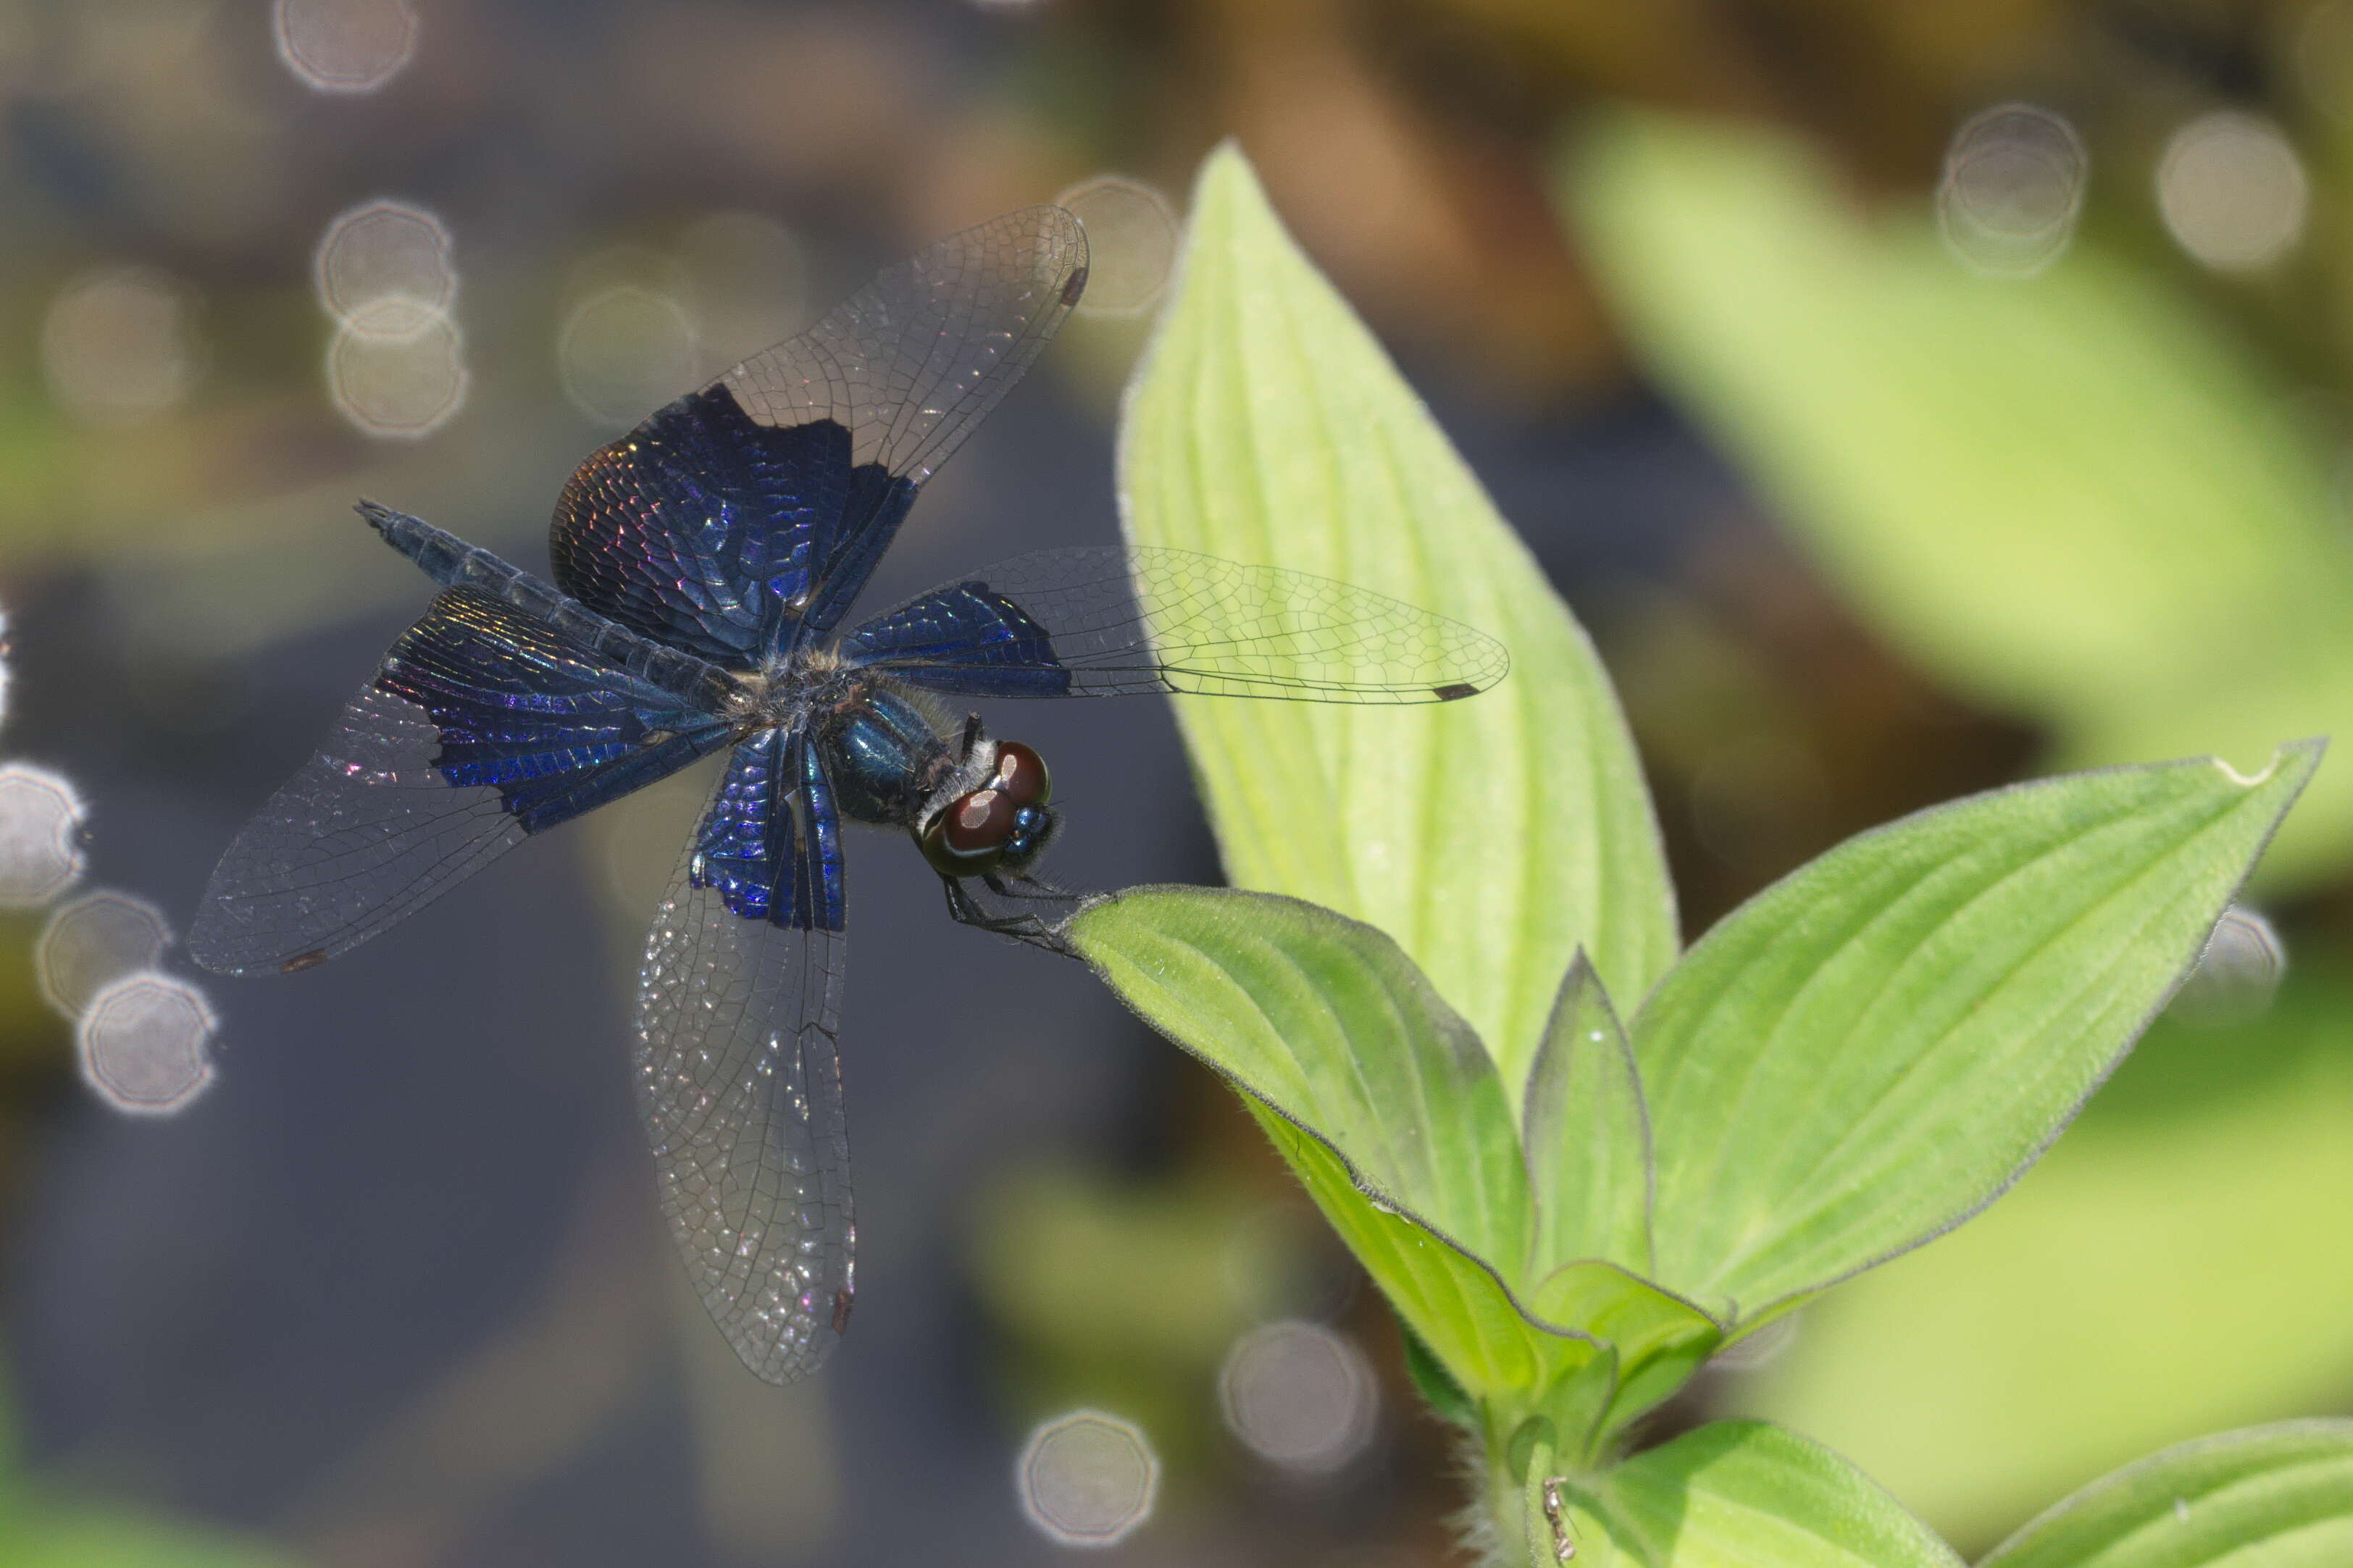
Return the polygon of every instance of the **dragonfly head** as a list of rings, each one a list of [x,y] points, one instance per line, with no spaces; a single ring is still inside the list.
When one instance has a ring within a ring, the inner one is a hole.
[[[1050,806],[1051,777],[1040,755],[1018,742],[984,742],[942,791],[944,805],[919,816],[915,836],[927,861],[945,877],[966,878],[998,870],[1023,872],[1038,859],[1053,838],[1060,821]]]

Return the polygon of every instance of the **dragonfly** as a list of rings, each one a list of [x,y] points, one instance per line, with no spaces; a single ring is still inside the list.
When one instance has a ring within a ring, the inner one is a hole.
[[[241,829],[211,877],[188,939],[195,961],[227,975],[309,971],[386,930],[519,844],[723,751],[726,763],[653,916],[636,991],[632,1074],[669,1225],[708,1313],[752,1372],[780,1384],[814,1371],[843,1335],[855,1295],[855,1232],[839,1038],[846,946],[843,822],[904,831],[941,880],[953,920],[1048,949],[1069,950],[1047,913],[1072,897],[1034,875],[1062,825],[1039,752],[955,712],[955,700],[1187,693],[1366,703],[1447,702],[1493,686],[1509,666],[1502,645],[1468,626],[1363,589],[1298,572],[1156,547],[1085,546],[1031,552],[978,570],[838,631],[926,480],[1031,365],[1081,297],[1088,272],[1085,231],[1068,211],[1038,206],[965,230],[887,269],[812,327],[663,407],[578,465],[554,508],[550,583],[419,519],[364,500],[360,515],[440,587],[423,616],[396,640],[313,756]]]

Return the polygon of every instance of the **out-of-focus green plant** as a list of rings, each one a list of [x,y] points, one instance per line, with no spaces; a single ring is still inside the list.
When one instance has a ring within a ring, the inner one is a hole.
[[[2300,962],[2264,1012],[2230,1026],[2161,1020],[2044,1161],[1981,1220],[1836,1292],[1810,1311],[1793,1341],[1762,1368],[1727,1380],[1722,1391],[1740,1412],[1790,1423],[1844,1451],[1945,1532],[1989,1543],[2064,1490],[2134,1456],[2204,1431],[2313,1414],[2353,1384],[2353,1341],[2345,1321],[2353,1295],[2353,1252],[2334,1244],[2353,1205],[2353,1058],[2344,1048],[2353,976],[2316,956]],[[2184,1353],[2185,1345],[2231,1347],[2228,1354]]]
[[[2071,776],[1961,801],[1851,840],[1749,902],[1679,960],[1651,814],[1613,695],[1581,633],[1369,335],[1288,239],[1238,152],[1220,152],[1199,182],[1182,286],[1130,395],[1121,449],[1127,525],[1136,539],[1342,576],[1483,626],[1512,646],[1516,671],[1496,692],[1432,710],[1178,700],[1181,721],[1237,890],[1139,889],[1082,911],[1069,930],[1079,949],[1145,1018],[1228,1078],[1400,1315],[1424,1390],[1475,1437],[1495,1561],[1714,1564],[1941,1564],[1957,1561],[1928,1529],[1830,1450],[1763,1422],[1714,1425],[1628,1460],[1629,1429],[1723,1346],[1974,1214],[2038,1155],[2170,994],[2319,759],[2316,744],[2288,746],[2254,777],[2202,760]],[[2260,1509],[2233,1540],[2253,1542],[2284,1516]],[[2161,1561],[2126,1540],[2111,1568]]]
[[[1855,607],[1887,639],[1953,688],[2042,724],[2061,766],[2213,748],[2246,763],[2280,735],[2339,730],[2353,711],[2353,548],[2312,406],[2191,298],[2088,234],[2039,277],[1978,278],[1946,250],[1925,200],[1863,207],[1799,143],[1754,126],[1621,113],[1594,122],[1561,163],[1561,204],[1643,363],[1747,472]],[[2211,1058],[2234,1092],[2178,1095],[2162,1121],[2094,1118],[1990,1224],[1843,1292],[1739,1402],[1838,1440],[1942,1526],[1985,1540],[2066,1485],[2151,1445],[2223,1425],[2310,1412],[2353,1374],[2353,1277],[2334,1247],[2312,1243],[2353,1198],[2353,1108],[2341,1047],[2353,994],[2307,958],[2268,1018],[2179,1041],[2171,1055]],[[2258,877],[2274,893],[2341,881],[2353,847],[2353,777],[2328,769],[2283,829]],[[2242,1091],[2277,1043],[2320,1041],[2299,1080]],[[2182,1356],[2180,1346],[2221,1339],[2232,1357]]]
[[[1678,120],[1625,110],[1605,118],[1573,143],[1560,180],[1564,208],[1646,366],[1740,463],[1876,631],[1960,692],[2049,727],[2059,768],[2209,751],[2253,763],[2283,734],[2337,733],[2353,721],[2353,552],[2320,445],[2298,420],[2291,387],[2232,342],[2197,303],[2085,236],[2038,277],[1981,278],[1948,253],[1925,201],[1869,212],[1795,141],[1756,125]],[[2264,862],[2266,887],[2303,887],[2340,874],[2353,847],[2353,773],[2324,773]]]
[[[6,1383],[0,1379],[0,1568],[290,1568],[288,1560],[256,1542],[190,1523],[164,1520],[51,1487],[21,1472]]]
[[[2353,1562],[2353,1420],[2309,1420],[2204,1439],[2166,1450],[2093,1485],[2034,1520],[1983,1560],[1982,1568],[2141,1568],[2141,1564],[2254,1563],[2296,1568]]]

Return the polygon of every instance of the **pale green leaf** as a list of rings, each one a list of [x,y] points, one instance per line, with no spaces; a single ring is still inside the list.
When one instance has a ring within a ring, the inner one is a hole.
[[[1225,889],[1136,889],[1088,907],[1067,928],[1077,949],[1145,1020],[1236,1084],[1333,1224],[1444,1364],[1476,1395],[1533,1394],[1593,1359],[1594,1343],[1547,1332],[1528,1320],[1505,1286],[1524,1271],[1533,1218],[1516,1139],[1495,1069],[1467,1026],[1388,936],[1371,927],[1299,900]]]
[[[1628,1039],[1597,975],[1581,952],[1569,968],[1531,1069],[1522,1108],[1523,1142],[1537,1212],[1532,1272],[1540,1279],[1561,1266],[1585,1259],[1613,1260],[1638,1273],[1651,1268],[1651,1149],[1643,1094]]]
[[[2353,976],[2325,947],[2293,953],[2286,980],[2269,1012],[2231,1027],[2160,1019],[2052,1151],[1997,1205],[1945,1238],[1829,1292],[1807,1309],[1793,1342],[1767,1366],[1725,1386],[1741,1414],[1768,1417],[1819,1437],[1850,1457],[1956,1542],[1985,1548],[2055,1499],[2148,1452],[2208,1433],[2329,1412],[2353,1383],[2353,1249],[2334,1244],[2353,1208],[2353,1053],[2345,1048]]]
[[[1339,1153],[1252,1095],[1244,1100],[1333,1226],[1411,1329],[1467,1394],[1482,1405],[1515,1409],[1556,1405],[1586,1430],[1595,1428],[1615,1388],[1616,1352],[1597,1340],[1565,1326],[1537,1323],[1491,1268],[1409,1215],[1366,1194]]]
[[[1779,1427],[1758,1422],[1723,1422],[1702,1427],[1599,1476],[1564,1487],[1567,1519],[1577,1568],[1957,1568],[1960,1561],[1943,1542],[1860,1472],[1829,1449]]]
[[[1503,641],[1514,665],[1500,687],[1462,701],[1408,709],[1181,698],[1176,703],[1231,882],[1312,900],[1388,931],[1472,1025],[1500,1066],[1507,1099],[1517,1101],[1562,973],[1581,945],[1618,995],[1641,996],[1676,952],[1672,896],[1641,775],[1616,700],[1583,633],[1373,337],[1286,235],[1238,149],[1213,153],[1197,189],[1180,284],[1129,397],[1122,426],[1119,473],[1125,526],[1134,542],[1314,573],[1440,613]]]
[[[1877,631],[1964,691],[2048,722],[2065,766],[2211,751],[2248,763],[2280,735],[2337,731],[2353,720],[2353,574],[2326,453],[2284,416],[2294,386],[2244,352],[2191,300],[2084,237],[2046,274],[2030,279],[1975,277],[1946,251],[1925,198],[1868,205],[1799,142],[1756,125],[1617,111],[1596,121],[1563,163],[1563,203],[1644,364],[1741,464]],[[2323,777],[2266,866],[2309,880],[2353,848],[2353,773]]]
[[[1847,842],[1736,910],[1698,943],[1654,994],[1634,1024],[1636,1056],[1651,1113],[1658,1182],[1654,1225],[1658,1279],[1711,1309],[1755,1317],[1937,1235],[1987,1203],[2048,1144],[2169,994],[2319,758],[2316,742],[2284,749],[2264,775],[2249,780],[2210,760],[2114,770],[2014,787],[1936,808]]]
[[[1981,1568],[2340,1568],[2353,1561],[2353,1419],[2291,1422],[2191,1442],[2153,1456],[2084,1489],[2032,1521],[1983,1560]]]
[[[1532,1226],[1525,1173],[1496,1074],[1470,1029],[1384,932],[1299,900],[1228,889],[1148,888],[1129,890],[1089,907],[1068,928],[1081,952],[1147,1022],[1284,1115],[1345,1152],[1361,1184],[1390,1205],[1408,1210],[1512,1278],[1523,1271]]]
[[[1573,1426],[1575,1412],[1557,1408],[1551,1411],[1568,1442],[1582,1438],[1593,1447],[1654,1405],[1673,1394],[1725,1340],[1725,1329],[1688,1301],[1609,1262],[1579,1261],[1567,1264],[1541,1279],[1527,1294],[1532,1311],[1544,1321],[1570,1324],[1607,1341],[1616,1352],[1615,1384],[1607,1405],[1595,1415],[1589,1428]]]

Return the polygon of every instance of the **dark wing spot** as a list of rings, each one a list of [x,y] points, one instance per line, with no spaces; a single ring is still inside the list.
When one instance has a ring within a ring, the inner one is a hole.
[[[1480,689],[1475,685],[1466,682],[1455,682],[1433,688],[1433,694],[1439,700],[1452,701],[1476,694]]]
[[[849,1288],[845,1287],[838,1289],[835,1298],[831,1321],[831,1327],[836,1333],[845,1332],[851,1313],[853,1300],[853,1291]]]
[[[1065,284],[1061,292],[1061,302],[1065,307],[1075,305],[1082,292],[1088,279],[1088,268],[1082,266],[1074,271]]]
[[[280,966],[280,973],[291,973],[316,967],[326,962],[328,954],[322,950],[312,950],[284,961]]]

